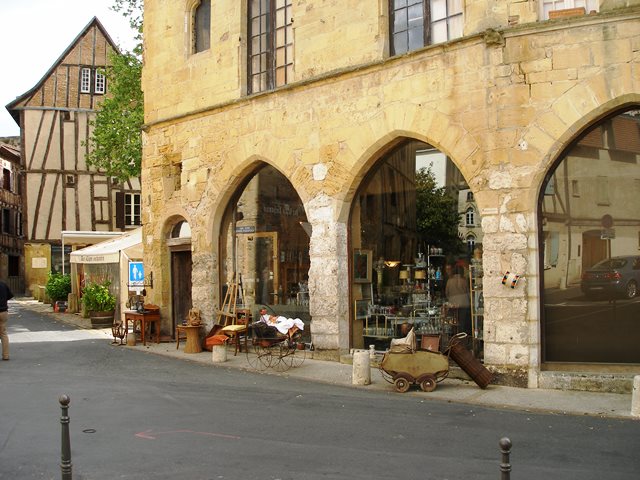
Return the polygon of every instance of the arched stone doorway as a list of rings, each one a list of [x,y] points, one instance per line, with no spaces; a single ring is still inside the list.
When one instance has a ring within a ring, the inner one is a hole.
[[[303,203],[288,179],[275,168],[261,162],[238,188],[228,204],[224,214],[220,235],[220,298],[224,299],[230,283],[238,283],[237,304],[250,310],[255,319],[260,306],[264,306],[274,313],[288,317],[302,319],[307,325],[310,321],[308,279],[310,260],[309,254],[310,230]],[[306,335],[311,330],[306,328]]]
[[[403,336],[413,326],[420,342],[429,335],[441,335],[443,344],[456,331],[466,331],[472,340],[470,344],[478,355],[482,355],[483,318],[480,308],[482,301],[481,290],[472,296],[470,276],[483,270],[472,268],[472,253],[462,239],[474,228],[475,248],[482,250],[482,240],[479,215],[475,215],[471,225],[465,217],[471,191],[461,172],[447,156],[429,144],[405,138],[381,156],[362,181],[352,202],[349,233],[351,270],[350,279],[352,306],[350,327],[350,345],[355,348],[366,348],[373,344],[377,350],[388,349],[391,339]],[[475,285],[482,285],[481,279],[476,279]]]
[[[612,115],[587,129],[568,147],[548,174],[540,194],[539,209],[541,222],[542,306],[543,361],[548,365],[568,363],[599,364],[598,369],[607,368],[604,364],[640,364],[640,321],[640,297],[636,296],[640,289],[640,214],[636,200],[640,191],[640,107],[635,107]]]

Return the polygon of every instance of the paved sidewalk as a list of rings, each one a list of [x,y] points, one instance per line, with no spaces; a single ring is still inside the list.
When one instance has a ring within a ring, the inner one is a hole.
[[[394,387],[383,378],[377,368],[371,368],[371,384],[366,386],[352,386],[352,365],[343,363],[313,359],[308,356],[302,365],[280,374],[268,368],[263,373],[361,389],[383,391],[396,395],[411,395],[419,398],[496,408],[505,408],[526,411],[573,415],[586,415],[616,418],[634,418],[630,415],[632,394],[597,393],[577,391],[529,389],[490,385],[482,391],[474,382],[449,378],[440,383],[434,392],[426,393],[414,387],[404,394],[396,393]],[[156,344],[147,342],[146,347],[139,343],[135,346],[114,346],[114,348],[132,348],[177,359],[208,364],[215,368],[233,368],[247,370],[253,370],[247,361],[245,353],[239,353],[236,357],[232,346],[228,347],[227,361],[223,363],[212,363],[212,352],[205,351],[195,354],[184,354],[184,341],[178,350],[174,342]],[[90,321],[78,315],[65,313],[54,313],[50,305],[45,305],[29,298],[20,298],[12,300],[29,309],[55,316],[58,320],[75,325],[81,328],[90,329]],[[101,332],[108,341],[113,339],[110,328],[94,331]]]

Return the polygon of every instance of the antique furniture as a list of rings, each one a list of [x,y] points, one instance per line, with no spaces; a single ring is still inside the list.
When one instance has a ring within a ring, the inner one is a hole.
[[[202,349],[200,342],[200,325],[176,325],[176,331],[177,349],[179,345],[180,335],[181,331],[185,334],[186,338],[186,342],[184,350],[185,353],[200,353]]]
[[[129,322],[132,322],[132,327],[135,332],[136,325],[139,321],[141,338],[143,345],[146,345],[146,332],[149,327],[149,332],[152,324],[154,328],[155,338],[155,343],[160,343],[160,316],[159,309],[152,305],[146,305],[144,311],[140,312],[131,310],[127,310],[124,312],[125,316],[125,331],[129,332]]]

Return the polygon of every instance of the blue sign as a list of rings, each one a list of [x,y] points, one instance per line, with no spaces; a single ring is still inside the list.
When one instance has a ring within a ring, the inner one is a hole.
[[[132,262],[132,260],[129,264],[129,282],[128,282],[130,286],[144,286],[144,267],[143,262]]]

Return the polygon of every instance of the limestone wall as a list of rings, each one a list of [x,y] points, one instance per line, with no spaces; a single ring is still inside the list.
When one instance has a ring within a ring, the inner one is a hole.
[[[147,62],[146,78],[156,77],[165,98],[157,91],[147,91],[149,110],[144,156],[143,187],[145,202],[145,262],[155,274],[152,302],[168,308],[168,251],[162,242],[169,216],[180,210],[193,227],[193,304],[203,310],[206,321],[212,321],[211,307],[217,304],[217,236],[221,215],[232,192],[257,159],[271,164],[288,177],[304,203],[309,221],[313,226],[309,280],[314,341],[320,352],[336,355],[348,347],[349,322],[347,224],[351,200],[361,180],[384,148],[400,137],[412,137],[430,143],[451,157],[468,181],[478,205],[484,234],[485,316],[485,362],[516,384],[536,386],[540,357],[537,216],[537,196],[545,174],[562,148],[586,126],[617,107],[640,102],[640,18],[636,10],[622,13],[522,26],[502,32],[473,35],[444,46],[434,46],[399,58],[376,61],[353,71],[345,71],[253,98],[242,98],[185,116],[191,91],[200,80],[171,83],[175,72],[158,59]],[[506,269],[524,276],[517,289],[505,289],[500,281]],[[167,178],[176,162],[182,164],[180,187]],[[161,44],[155,29],[147,40],[148,55]],[[501,13],[503,3],[513,8],[516,2],[495,2]],[[237,70],[226,78],[242,76]]]

